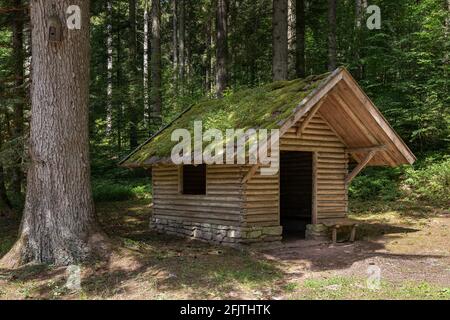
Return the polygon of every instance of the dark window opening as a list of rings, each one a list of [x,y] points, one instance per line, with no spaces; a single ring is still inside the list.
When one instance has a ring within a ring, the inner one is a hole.
[[[188,195],[206,195],[206,165],[200,165],[196,166],[192,165],[187,165],[182,167],[182,193]]]

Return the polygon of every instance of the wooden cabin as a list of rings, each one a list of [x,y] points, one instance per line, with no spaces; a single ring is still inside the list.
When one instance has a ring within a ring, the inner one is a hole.
[[[153,213],[151,226],[161,232],[227,245],[262,244],[277,242],[290,235],[300,237],[311,236],[329,222],[348,217],[348,187],[353,178],[367,166],[396,166],[415,163],[414,155],[355,81],[347,70],[341,68],[330,74],[289,81],[278,82],[258,88],[236,93],[222,99],[203,101],[187,110],[122,161],[121,165],[130,168],[150,168],[152,173],[153,193]],[[190,129],[196,120],[202,120],[206,127],[229,128],[263,128],[280,130],[280,170],[274,176],[262,176],[260,165],[174,165],[170,159],[171,149],[177,143],[171,141],[171,132],[177,128]]]

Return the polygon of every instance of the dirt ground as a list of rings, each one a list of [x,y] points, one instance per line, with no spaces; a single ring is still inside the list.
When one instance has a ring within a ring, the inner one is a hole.
[[[340,243],[336,245],[297,240],[285,242],[280,248],[264,251],[237,250],[153,233],[148,230],[148,219],[151,212],[147,203],[140,201],[99,204],[97,210],[102,224],[115,243],[115,249],[106,261],[80,266],[81,279],[79,289],[68,285],[68,279],[73,278],[73,268],[54,268],[46,266],[27,266],[17,270],[0,269],[0,299],[450,299],[450,215],[448,211],[425,206],[401,203],[385,204],[376,203],[354,204],[352,217],[361,221],[356,244]],[[0,219],[0,257],[7,252],[14,240],[18,225],[17,221]]]

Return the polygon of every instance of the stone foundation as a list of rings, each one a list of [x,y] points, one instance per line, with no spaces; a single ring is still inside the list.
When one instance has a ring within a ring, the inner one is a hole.
[[[200,223],[178,220],[172,220],[156,218],[151,218],[150,227],[158,232],[190,238],[216,244],[234,246],[268,244],[276,244],[280,242],[282,238],[282,226],[262,227],[251,227],[229,226],[204,223]]]
[[[329,228],[322,224],[309,224],[311,225],[307,225],[306,230],[305,236],[306,240],[323,241],[330,241],[331,234]]]

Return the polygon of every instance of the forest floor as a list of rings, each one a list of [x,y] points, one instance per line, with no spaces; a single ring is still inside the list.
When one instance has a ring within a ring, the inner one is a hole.
[[[81,266],[81,290],[71,291],[66,286],[68,275],[67,269],[42,266],[27,266],[17,270],[0,270],[0,299],[450,299],[450,212],[425,206],[399,202],[387,204],[375,203],[352,204],[352,217],[361,221],[357,243],[351,244],[345,243],[334,245],[303,241],[288,241],[278,250],[258,251],[243,251],[152,233],[148,229],[150,211],[147,201],[126,202],[102,203],[97,205],[98,214],[104,228],[117,245],[107,261]],[[6,253],[13,243],[18,227],[18,221],[0,219],[0,257]],[[381,283],[369,281],[380,270]],[[376,286],[369,289],[368,283]]]

